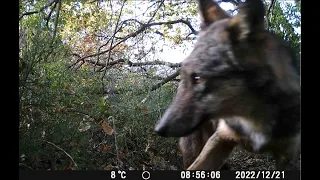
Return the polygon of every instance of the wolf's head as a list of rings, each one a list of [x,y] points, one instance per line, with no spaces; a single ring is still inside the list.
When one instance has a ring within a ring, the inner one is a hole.
[[[292,65],[292,55],[289,49],[282,40],[264,29],[264,13],[265,11],[263,2],[259,0],[249,0],[239,5],[239,12],[233,18],[220,8],[219,5],[211,0],[199,0],[199,7],[201,18],[201,30],[196,44],[192,52],[182,63],[180,72],[181,80],[175,98],[158,123],[155,129],[157,133],[163,136],[172,136],[179,137],[187,135],[194,131],[202,123],[207,120],[225,117],[239,116],[247,118],[253,118],[257,116],[267,116],[263,109],[265,102],[275,94],[279,94],[283,93],[287,94],[299,92],[299,78]]]

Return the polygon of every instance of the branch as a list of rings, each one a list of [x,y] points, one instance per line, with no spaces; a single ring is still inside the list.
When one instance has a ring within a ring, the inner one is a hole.
[[[179,63],[172,63],[161,61],[155,61],[143,62],[133,63],[130,61],[128,61],[128,65],[132,67],[138,66],[153,65],[165,65],[171,67],[171,68],[176,67],[180,67],[181,64]]]
[[[128,20],[124,20],[121,24],[119,28],[115,27],[117,28],[115,28],[116,30],[113,35],[109,38],[107,42],[100,46],[99,45],[98,52],[99,53],[101,49],[101,48],[107,45],[110,41],[111,40],[113,41],[114,38],[123,40],[125,38],[119,37],[114,36],[117,34],[115,33],[118,33],[122,28],[123,24],[125,24],[130,21],[133,21],[139,23],[141,25],[142,25],[144,24],[139,21],[135,19],[126,19]],[[118,20],[117,21],[117,25],[120,19],[120,15],[121,15],[120,13]],[[99,59],[99,55],[98,54],[98,59]],[[112,44],[111,45],[112,47]]]
[[[270,21],[269,20],[269,15],[271,11],[271,7],[272,9],[275,3],[275,0],[271,0],[271,2],[266,15],[267,21],[267,30],[269,30]]]
[[[187,25],[192,32],[192,33],[196,34],[198,33],[192,26],[190,22],[186,20],[180,19],[181,20],[169,21],[165,22],[161,22],[146,24],[148,26],[162,25],[167,24],[165,25],[169,24],[172,24],[183,23]]]
[[[32,168],[23,163],[19,163],[19,166],[22,167],[23,166],[29,168],[30,170],[34,170]]]
[[[113,127],[114,132],[115,130],[114,136],[116,153],[118,162],[118,167],[122,168],[123,163],[122,162],[119,157],[118,143],[116,142],[118,142],[117,139],[117,133],[114,119],[116,119],[112,116],[109,116],[108,120],[111,119],[112,119]]]
[[[144,13],[141,14],[144,16],[145,16],[145,13],[152,7],[156,4],[162,1],[158,1],[156,2],[155,2],[146,9]]]
[[[58,0],[58,6],[57,13],[54,25],[54,30],[53,34],[52,41],[54,41],[56,34],[57,30],[57,26],[60,12],[61,6],[61,2],[62,4],[61,0]]]
[[[85,62],[92,64],[98,65],[99,66],[106,67],[108,65],[109,67],[114,65],[119,64],[126,62],[127,62],[127,66],[128,65],[131,67],[143,66],[152,65],[165,65],[172,68],[176,67],[180,67],[182,65],[179,63],[173,63],[161,61],[155,61],[143,62],[139,62],[135,63],[125,59],[120,59],[112,61],[107,64],[102,62],[97,62],[93,60],[85,60]],[[113,60],[111,57],[110,60]]]
[[[150,79],[152,79],[161,80],[161,81],[165,79],[164,77],[154,75],[147,73],[145,73],[145,76]],[[181,79],[174,78],[171,80],[169,81],[174,81],[179,82],[180,80]]]
[[[52,145],[65,153],[72,161],[77,168],[77,164],[76,163],[70,155],[65,151],[64,150],[53,143],[45,140],[42,140]]]
[[[114,40],[114,36],[115,38],[117,31],[118,33],[118,27],[121,15],[122,15],[123,8],[126,2],[126,0],[124,0],[123,4],[122,4],[118,18],[116,24],[113,35],[112,37],[110,46],[112,47]],[[106,66],[107,68],[107,66],[109,63],[111,56],[111,49],[108,54],[108,58],[107,61]],[[106,69],[107,69],[106,67],[105,70],[103,74],[102,78],[104,78],[106,74]],[[98,62],[99,60],[99,55],[97,61]],[[100,49],[99,50],[100,52]]]
[[[177,71],[171,75],[166,78],[162,81],[155,85],[151,88],[151,91],[153,91],[159,88],[163,85],[177,77],[180,73],[179,74],[179,70]]]
[[[112,50],[120,44],[124,42],[130,38],[136,37],[139,34],[148,28],[152,27],[153,26],[169,24],[173,24],[182,23],[186,24],[190,29],[190,30],[196,34],[197,32],[192,26],[190,22],[182,19],[178,20],[172,21],[163,22],[161,22],[146,24],[140,23],[142,24],[138,30],[137,31],[126,36],[120,41],[118,42],[113,46],[112,46],[108,49],[104,51],[93,54],[80,58],[67,67],[70,68],[79,62],[91,57],[95,57],[106,53]]]
[[[49,26],[48,27],[49,21],[54,10],[56,8],[57,2],[56,2],[50,12],[46,19],[47,20],[46,25],[48,28]]]
[[[185,0],[183,2],[179,2],[171,5],[174,6],[181,5],[187,3],[187,1]]]
[[[150,19],[149,18],[148,24],[151,22],[160,8],[164,3],[165,0],[161,0],[161,2],[157,9],[154,11],[154,13]]]
[[[23,13],[23,14],[19,16],[19,21],[25,16],[38,13],[42,11],[50,6],[54,3],[56,3],[60,0],[51,0],[49,3],[41,8],[39,9],[41,10],[29,12]]]
[[[141,25],[143,25],[142,23],[135,19],[129,19],[122,22],[122,24],[121,24],[119,29],[118,30],[118,25],[122,11],[123,8],[126,1],[124,1],[124,3],[122,5],[118,19],[116,25],[114,33],[112,37],[104,44],[98,48],[98,53],[100,52],[101,48],[108,44],[111,38],[111,44],[110,46],[112,47],[114,39],[114,38],[118,32],[122,29],[123,24],[125,24],[129,21],[133,21],[137,22]],[[159,6],[155,11],[155,12],[151,18],[149,19],[148,23],[150,23],[154,17],[161,6],[163,5],[164,1],[165,0],[161,0],[161,4]],[[110,54],[111,54],[109,50],[109,57],[110,59]],[[98,62],[99,60],[99,54],[98,56]],[[109,58],[108,61],[109,63]]]
[[[127,60],[123,59],[117,59],[119,60],[112,61],[108,63],[104,63],[100,61],[89,60],[85,60],[85,62],[95,65],[104,67],[108,66],[112,66],[118,64],[123,63]],[[110,60],[113,60],[111,57]]]

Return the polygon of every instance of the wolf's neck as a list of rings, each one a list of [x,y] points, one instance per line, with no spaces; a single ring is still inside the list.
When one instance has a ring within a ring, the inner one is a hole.
[[[300,109],[301,105],[300,100],[300,94],[295,94],[297,95],[284,95],[278,98],[276,104],[277,104],[275,120],[275,125],[272,133],[273,137],[285,137],[294,135],[300,132]]]

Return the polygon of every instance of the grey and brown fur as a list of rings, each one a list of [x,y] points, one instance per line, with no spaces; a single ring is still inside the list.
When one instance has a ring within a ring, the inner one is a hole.
[[[276,155],[276,169],[290,169],[289,163],[296,158],[300,147],[300,78],[293,64],[294,56],[289,46],[280,37],[265,30],[264,25],[264,3],[259,0],[247,0],[239,5],[239,13],[232,17],[222,10],[217,3],[210,0],[199,0],[199,7],[201,18],[201,30],[197,41],[192,52],[182,63],[180,72],[181,78],[176,95],[173,101],[157,124],[155,130],[159,135],[169,137],[180,137],[180,148],[182,152],[185,168],[190,170],[201,169],[205,170],[220,169],[236,145],[240,145],[249,151],[258,153],[268,151]]]

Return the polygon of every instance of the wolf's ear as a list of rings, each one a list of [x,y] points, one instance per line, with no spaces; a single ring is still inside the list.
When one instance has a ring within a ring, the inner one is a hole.
[[[217,3],[212,0],[198,0],[199,9],[201,18],[201,28],[203,28],[209,25],[215,21],[220,19],[227,18],[229,17],[228,13],[225,12]]]
[[[263,2],[260,0],[247,0],[244,2],[240,2],[239,5],[239,11],[237,15],[233,17],[232,18],[229,25],[229,30],[231,31],[232,39],[237,41],[246,39],[251,35],[264,30],[264,22],[265,8]]]

